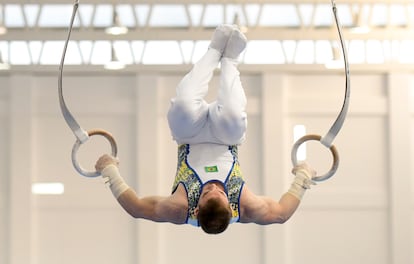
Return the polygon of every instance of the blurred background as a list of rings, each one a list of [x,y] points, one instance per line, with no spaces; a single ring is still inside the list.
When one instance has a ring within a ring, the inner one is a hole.
[[[267,226],[233,224],[224,234],[212,236],[188,225],[159,224],[131,218],[117,203],[100,178],[86,178],[76,173],[71,162],[71,152],[75,138],[63,119],[59,106],[57,85],[60,61],[74,2],[61,0],[13,1],[1,0],[0,8],[0,264],[133,264],[246,263],[271,264],[414,264],[414,115],[414,1],[341,0],[336,3],[349,57],[351,72],[351,104],[345,124],[334,142],[340,153],[340,166],[334,177],[315,186],[307,192],[297,213],[286,224]],[[176,168],[177,150],[168,128],[166,114],[177,84],[206,50],[215,27],[221,23],[238,24],[248,38],[247,48],[240,58],[240,70],[248,101],[248,138],[238,151],[245,180],[252,191],[278,199],[292,183],[290,152],[295,140],[306,133],[325,135],[341,109],[345,86],[344,66],[330,0],[255,1],[113,0],[107,1],[81,0],[68,49],[64,68],[63,87],[67,105],[84,129],[102,128],[112,133],[118,142],[121,174],[140,196],[170,194]],[[300,150],[300,159],[306,159],[320,174],[330,169],[332,159],[329,151],[318,142],[307,142]],[[77,157],[84,168],[91,170],[99,156],[110,151],[109,145],[102,137],[93,137],[80,147]],[[211,81],[208,102],[216,99],[219,69]]]

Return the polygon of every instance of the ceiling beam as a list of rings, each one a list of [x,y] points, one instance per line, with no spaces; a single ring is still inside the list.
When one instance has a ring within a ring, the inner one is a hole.
[[[92,0],[79,0],[79,4],[204,4],[225,4],[219,0],[210,0],[206,1],[202,0],[144,0],[140,1],[132,0],[126,0],[118,1],[114,0],[110,1]],[[261,4],[285,4],[283,3],[290,4],[325,4],[331,4],[331,0],[262,0],[258,1],[244,0],[229,0],[224,3],[227,4],[254,4],[259,2]],[[403,4],[407,4],[414,3],[414,0],[346,0],[335,0],[336,4]],[[9,4],[73,4],[76,0],[38,0],[34,1],[22,0],[14,0]],[[6,2],[1,4],[7,4]]]
[[[102,65],[66,65],[64,68],[64,74],[67,75],[71,73],[80,73],[89,74],[93,73],[109,75],[110,74],[116,75],[127,74],[134,74],[146,72],[180,72],[184,73],[189,71],[192,66],[191,64],[169,65],[151,65],[135,64],[133,65],[129,65],[124,69],[116,71],[105,70]],[[319,72],[339,74],[344,74],[344,69],[327,69],[323,64],[293,64],[271,65],[256,65],[240,64],[239,68],[242,73],[255,74],[260,74],[264,72],[276,72],[281,73],[285,72],[290,73],[312,73]],[[403,64],[388,62],[389,63],[375,64],[351,64],[350,69],[351,75],[357,73],[386,73],[396,71],[401,72],[414,73],[414,67],[410,64]],[[49,73],[56,75],[57,65],[12,65],[9,71],[0,71],[0,76],[6,75],[15,72],[27,72],[34,73],[38,72]]]
[[[118,36],[114,36],[106,34],[103,29],[74,29],[71,36],[71,40],[124,40],[128,41],[137,40],[210,40],[212,34],[214,29],[196,28],[184,29],[170,28],[140,28],[138,29],[130,29],[126,35]],[[245,34],[249,40],[336,40],[339,34],[334,30],[330,28],[274,28],[256,27],[251,29]],[[9,29],[7,33],[1,37],[0,41],[49,41],[64,40],[67,35],[67,29],[54,29],[37,28],[33,29]],[[398,27],[388,27],[386,28],[376,28],[365,34],[356,34],[347,29],[344,29],[344,37],[348,40],[356,39],[361,40],[367,40],[371,39],[380,40],[414,40],[414,31],[408,28]]]

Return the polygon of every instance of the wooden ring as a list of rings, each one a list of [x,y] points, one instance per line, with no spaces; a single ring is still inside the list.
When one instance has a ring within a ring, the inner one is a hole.
[[[333,158],[333,163],[331,169],[326,173],[322,175],[318,175],[313,178],[312,180],[317,181],[323,181],[328,179],[334,175],[338,168],[339,164],[339,157],[338,152],[335,146],[331,145],[329,148],[332,154]],[[296,166],[298,165],[297,156],[297,152],[300,145],[307,141],[312,140],[320,141],[322,137],[320,135],[316,135],[310,134],[312,135],[306,135],[302,137],[296,141],[292,148],[291,155],[292,164]]]
[[[73,165],[78,172],[82,175],[86,177],[97,177],[101,175],[99,172],[95,171],[87,171],[82,168],[77,160],[76,155],[79,148],[82,143],[81,141],[77,140],[74,145],[72,149],[72,161]],[[104,137],[110,142],[111,148],[111,153],[113,157],[117,157],[117,146],[116,142],[114,138],[111,134],[106,131],[98,129],[88,131],[88,136],[100,135]]]

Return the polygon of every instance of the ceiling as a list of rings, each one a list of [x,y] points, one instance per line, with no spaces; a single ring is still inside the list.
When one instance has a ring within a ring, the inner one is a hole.
[[[289,67],[322,66],[335,55],[335,49],[339,47],[337,31],[330,1],[315,0],[263,1],[252,2],[248,1],[189,1],[185,0],[117,1],[80,0],[65,63],[73,66],[100,67],[115,57],[128,66],[173,65],[191,64],[199,58],[208,46],[208,42],[215,27],[223,23],[237,24],[244,30],[249,41],[248,47],[240,60],[244,65],[275,65]],[[338,16],[342,27],[351,65],[361,68],[365,67],[376,68],[398,67],[411,68],[414,63],[414,36],[412,28],[414,20],[414,1],[397,1],[343,0],[336,2]],[[70,21],[74,1],[52,0],[25,1],[19,0],[5,0],[0,5],[0,26],[5,28],[6,32],[0,35],[0,53],[2,61],[12,68],[54,66],[59,64]],[[116,22],[128,29],[127,34],[117,35],[108,35],[105,30]]]

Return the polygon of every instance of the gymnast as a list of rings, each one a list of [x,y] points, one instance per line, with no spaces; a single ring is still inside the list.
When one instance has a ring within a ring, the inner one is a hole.
[[[167,117],[172,136],[178,145],[178,165],[171,196],[154,196],[139,198],[134,190],[130,188],[120,175],[118,168],[119,160],[109,155],[103,155],[96,163],[95,168],[102,176],[121,206],[132,216],[158,222],[169,222],[175,224],[189,224],[199,227],[208,234],[218,234],[226,230],[230,223],[253,223],[264,225],[285,222],[295,213],[305,192],[313,183],[316,172],[305,163],[296,166],[291,170],[295,177],[288,191],[277,201],[269,197],[259,196],[250,191],[243,180],[239,165],[237,148],[244,141],[247,124],[247,116],[245,111],[246,97],[240,79],[240,74],[237,68],[239,56],[246,46],[247,39],[235,25],[220,25],[215,30],[208,49],[204,55],[193,67],[177,86],[176,95],[172,100]],[[220,85],[216,102],[207,103],[204,99],[208,91],[208,85],[219,62],[221,65]]]

